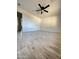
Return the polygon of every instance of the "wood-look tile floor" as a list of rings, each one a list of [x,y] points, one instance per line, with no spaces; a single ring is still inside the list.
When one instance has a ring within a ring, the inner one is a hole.
[[[17,48],[18,46],[17,51],[17,59],[60,59],[61,58],[60,54],[61,56],[61,46],[60,48],[61,44],[60,33],[56,33],[46,32],[41,31],[37,31],[35,32],[31,32],[23,33],[22,35],[22,39],[18,39],[17,42]]]

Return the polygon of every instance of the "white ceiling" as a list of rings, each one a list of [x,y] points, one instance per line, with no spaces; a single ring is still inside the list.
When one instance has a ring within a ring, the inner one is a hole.
[[[51,16],[49,17],[53,16],[57,16],[59,14],[60,8],[60,0],[17,0],[17,3],[18,3],[22,4],[19,6],[17,5],[17,9],[19,10],[20,9],[24,11],[26,12],[24,13],[28,13],[40,18],[45,18]],[[39,3],[43,6],[45,6],[49,4],[51,6],[46,9],[47,11],[48,9],[48,13],[44,12],[42,15],[40,12],[37,12],[35,11],[39,9],[38,3],[39,5]]]

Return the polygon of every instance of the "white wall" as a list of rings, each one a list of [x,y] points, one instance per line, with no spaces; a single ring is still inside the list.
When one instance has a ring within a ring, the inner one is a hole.
[[[22,28],[23,26],[22,30],[23,32],[34,31],[39,30],[40,29],[38,25],[32,20],[26,16],[24,15],[23,14],[22,23]]]
[[[43,19],[42,20],[41,28],[39,28],[43,31],[56,32],[60,32],[61,28],[61,22],[60,24],[61,20],[58,16],[50,16],[52,17],[47,17]]]
[[[60,17],[56,16],[48,17],[39,19],[41,20],[41,23],[39,23],[38,18],[36,19],[30,18],[25,15],[23,15],[22,21],[22,25],[23,29],[22,30],[23,32],[34,31],[41,30],[42,31],[55,32],[60,32],[61,28],[61,22],[60,24],[61,20]]]

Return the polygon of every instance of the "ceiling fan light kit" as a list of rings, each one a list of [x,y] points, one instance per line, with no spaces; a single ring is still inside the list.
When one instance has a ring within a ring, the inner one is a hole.
[[[49,12],[46,10],[44,10],[50,6],[49,4],[44,7],[43,5],[42,7],[40,3],[37,5],[41,8],[40,9],[35,11],[41,11],[41,15],[43,12],[43,11],[47,13]]]

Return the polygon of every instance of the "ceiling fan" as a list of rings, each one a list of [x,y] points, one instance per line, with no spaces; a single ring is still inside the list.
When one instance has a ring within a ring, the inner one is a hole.
[[[45,9],[49,7],[51,5],[44,6],[46,7],[42,6],[40,5],[42,4],[38,4],[38,5],[40,8],[41,9],[35,11],[41,11],[41,15],[43,12],[44,11],[48,13],[47,9],[46,11]]]

